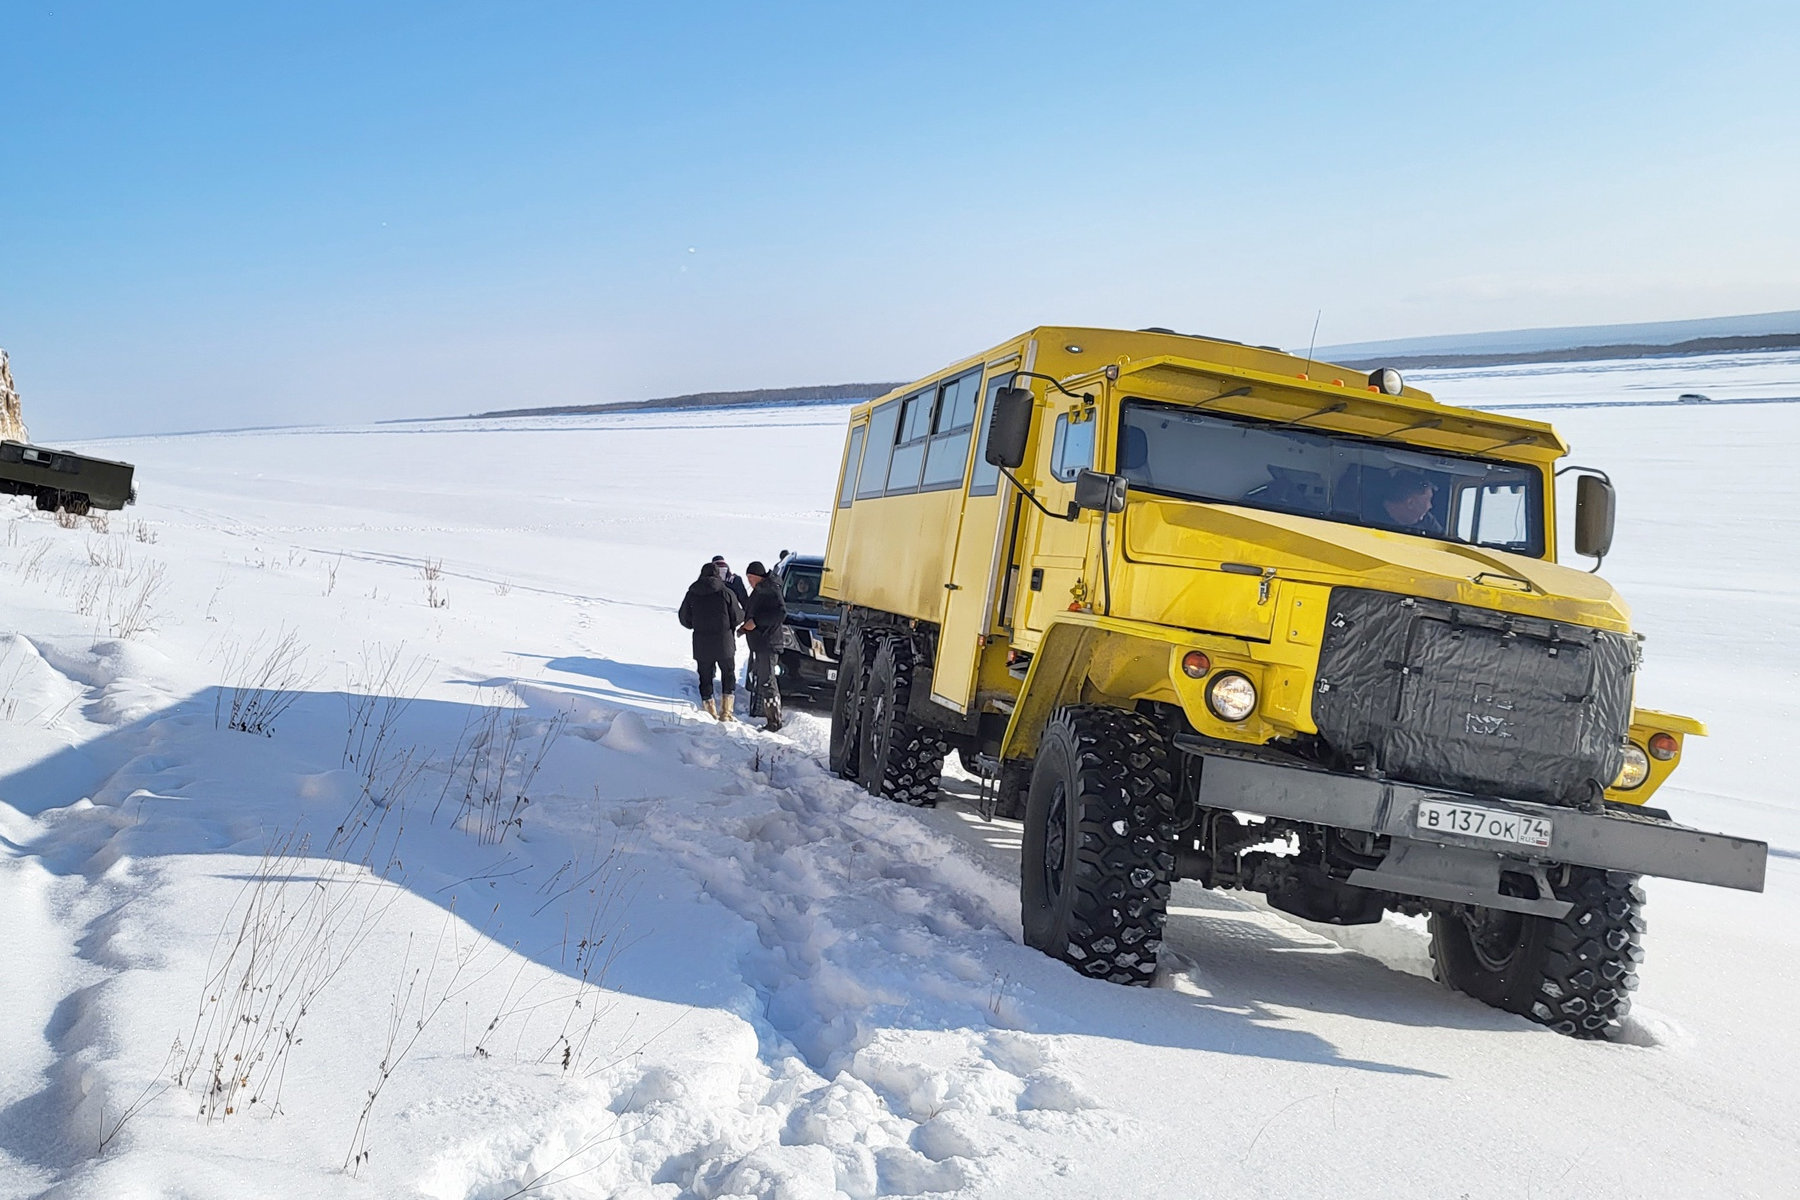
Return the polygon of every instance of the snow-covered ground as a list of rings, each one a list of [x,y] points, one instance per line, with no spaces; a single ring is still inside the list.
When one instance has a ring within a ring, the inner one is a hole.
[[[87,1197],[879,1196],[1792,1196],[1800,1168],[1800,810],[1792,751],[1800,724],[1799,405],[1568,410],[1555,414],[1579,461],[1609,469],[1623,499],[1617,551],[1607,565],[1652,640],[1639,701],[1701,716],[1713,726],[1659,800],[1687,820],[1771,841],[1766,895],[1651,881],[1649,956],[1627,1044],[1577,1044],[1430,982],[1416,922],[1325,934],[1240,897],[1178,887],[1161,985],[1145,992],[1092,982],[1018,944],[1016,824],[983,824],[964,801],[923,814],[870,799],[822,769],[823,721],[801,714],[778,736],[699,719],[674,605],[701,561],[822,547],[842,434],[839,409],[470,422],[144,438],[89,447],[139,464],[141,505],[68,530],[14,503],[0,513],[0,905],[9,938],[0,1002],[0,1194]],[[1421,374],[1443,399],[1485,403],[1800,393],[1800,356]]]

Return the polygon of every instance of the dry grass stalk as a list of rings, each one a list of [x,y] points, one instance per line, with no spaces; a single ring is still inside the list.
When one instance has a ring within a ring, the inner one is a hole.
[[[247,646],[231,643],[225,648],[225,675],[235,680],[231,686],[229,712],[222,712],[223,691],[215,703],[215,722],[235,731],[271,736],[276,722],[300,697],[317,677],[306,668],[305,649],[299,644],[297,632],[283,630],[266,649],[262,635]]]
[[[199,1115],[210,1122],[261,1106],[270,1114],[280,1112],[280,1096],[291,1051],[302,1042],[301,1023],[321,994],[372,934],[403,890],[375,887],[361,868],[336,862],[311,865],[308,838],[296,830],[275,837],[229,911],[214,945],[201,1000],[188,1038],[175,1044],[179,1052],[172,1082],[179,1087],[200,1087]]]

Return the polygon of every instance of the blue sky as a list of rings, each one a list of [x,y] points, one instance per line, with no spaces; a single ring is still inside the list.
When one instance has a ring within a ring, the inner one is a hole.
[[[1319,344],[1483,329],[1682,318],[1800,308],[1800,6],[1789,4],[595,4],[513,3],[101,4],[0,2],[0,327],[36,438],[359,419],[659,396],[697,390],[913,377],[1036,323],[1149,324],[1302,347],[1320,310]]]

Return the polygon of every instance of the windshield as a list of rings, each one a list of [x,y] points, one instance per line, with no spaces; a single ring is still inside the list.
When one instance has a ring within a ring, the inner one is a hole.
[[[819,568],[789,567],[784,572],[784,589],[783,593],[785,602],[805,604],[819,602],[820,585],[822,574]]]
[[[1539,557],[1543,556],[1541,474],[1533,468],[1279,424],[1132,400],[1125,403],[1121,420],[1118,468],[1134,490],[1247,506],[1447,540]]]

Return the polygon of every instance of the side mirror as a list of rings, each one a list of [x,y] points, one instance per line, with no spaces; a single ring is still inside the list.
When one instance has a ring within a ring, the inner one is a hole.
[[[1023,464],[1034,415],[1035,401],[1032,392],[1027,388],[1006,387],[998,390],[995,399],[985,452],[986,461],[990,464],[1012,470]]]
[[[1614,532],[1616,495],[1609,481],[1594,475],[1583,475],[1578,478],[1574,538],[1576,553],[1601,559],[1609,552]]]
[[[1125,506],[1128,481],[1124,475],[1110,475],[1083,468],[1076,476],[1074,490],[1074,503],[1077,509],[1114,513],[1122,511]]]

